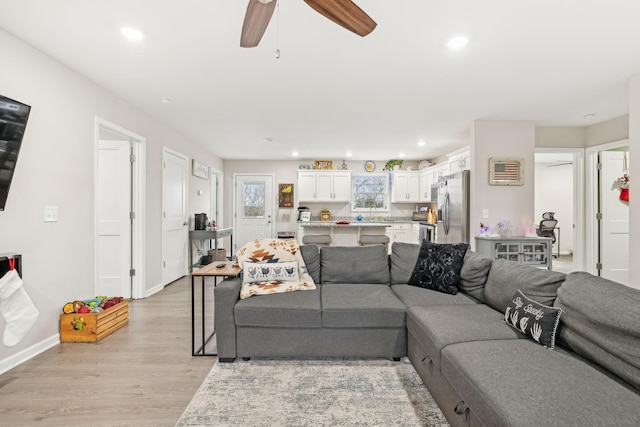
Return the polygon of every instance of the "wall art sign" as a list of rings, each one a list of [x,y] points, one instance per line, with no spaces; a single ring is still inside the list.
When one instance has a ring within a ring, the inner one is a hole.
[[[198,163],[195,159],[193,160],[192,161],[192,173],[194,176],[202,178],[208,180],[209,178],[209,167],[199,162]]]
[[[524,158],[490,158],[489,171],[489,185],[503,185],[520,186],[524,184],[524,175],[523,171],[524,165]]]

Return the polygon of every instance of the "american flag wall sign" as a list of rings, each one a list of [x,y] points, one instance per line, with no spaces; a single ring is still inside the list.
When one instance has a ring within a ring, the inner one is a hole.
[[[523,165],[524,159],[520,158],[490,158],[490,164],[489,183],[492,185],[523,185]]]

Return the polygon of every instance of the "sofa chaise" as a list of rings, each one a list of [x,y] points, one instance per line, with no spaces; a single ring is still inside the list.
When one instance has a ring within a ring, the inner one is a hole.
[[[454,294],[408,285],[422,247],[417,244],[394,243],[389,256],[382,245],[358,247],[321,247],[306,245],[299,247],[307,269],[318,289],[240,298],[241,278],[227,278],[215,288],[215,316],[219,362],[231,362],[238,358],[399,358],[407,356],[448,420],[453,426],[640,425],[640,291],[582,272],[566,274],[531,267],[504,260],[492,260],[468,250],[459,273],[458,292]],[[557,319],[552,328],[537,334],[535,328],[525,328],[524,315],[517,321],[516,310],[535,314],[538,309]],[[537,342],[550,337],[552,341],[545,346]],[[527,336],[521,330],[535,331]]]

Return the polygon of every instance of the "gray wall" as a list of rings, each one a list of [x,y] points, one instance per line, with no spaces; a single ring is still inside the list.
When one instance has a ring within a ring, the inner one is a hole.
[[[161,283],[161,190],[162,174],[161,169],[162,147],[167,146],[211,166],[222,169],[222,161],[171,129],[152,119],[80,75],[0,29],[0,47],[4,63],[0,70],[0,93],[33,106],[5,211],[0,213],[0,252],[17,252],[23,254],[23,276],[25,289],[40,312],[38,322],[18,345],[8,348],[0,344],[0,370],[31,353],[40,351],[57,336],[59,317],[63,304],[73,300],[94,297],[94,155],[95,135],[94,122],[96,115],[147,138],[146,217],[141,219],[146,223],[146,289],[157,288]],[[59,206],[59,222],[43,223],[44,205]],[[194,205],[196,197],[190,194],[189,203]],[[196,177],[190,176],[190,185],[195,186]],[[0,320],[0,331],[4,330],[4,320]]]

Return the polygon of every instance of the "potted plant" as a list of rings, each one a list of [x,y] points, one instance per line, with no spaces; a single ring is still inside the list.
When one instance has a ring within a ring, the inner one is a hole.
[[[403,160],[401,159],[394,159],[387,161],[383,170],[389,171],[394,170],[398,170],[401,166],[403,164]]]

